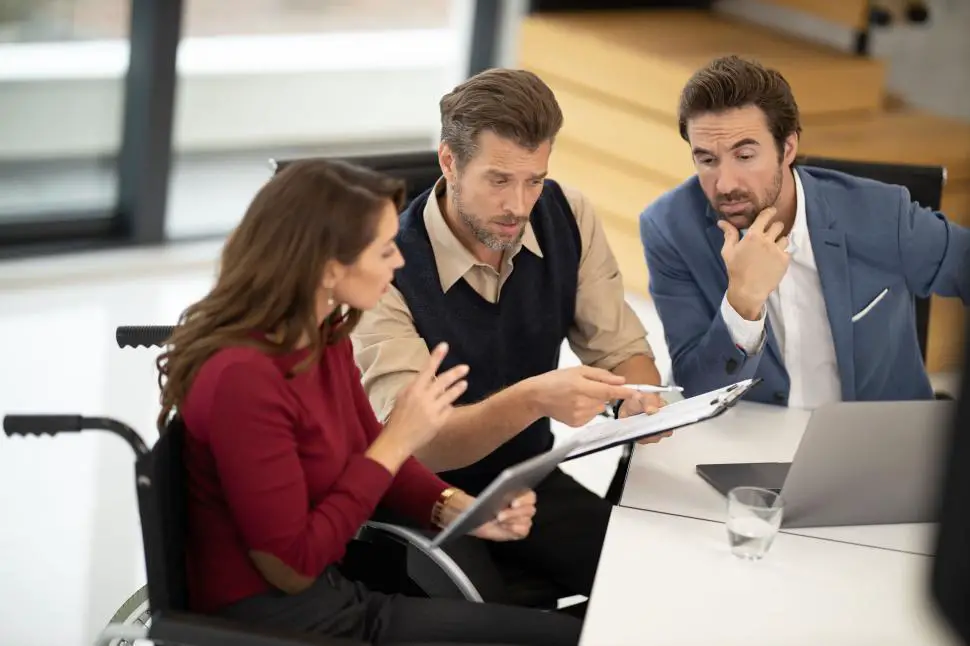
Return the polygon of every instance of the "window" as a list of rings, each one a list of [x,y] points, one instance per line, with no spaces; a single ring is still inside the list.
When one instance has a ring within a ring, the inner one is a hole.
[[[57,250],[85,245],[149,243],[225,234],[238,222],[253,194],[269,176],[268,160],[299,156],[368,154],[429,149],[436,145],[439,97],[467,75],[472,17],[485,0],[171,0],[156,2],[129,0],[0,0],[0,257],[30,253],[37,248]]]
[[[111,225],[111,213],[117,200],[117,177],[115,159],[120,145],[123,104],[123,81],[128,55],[128,17],[126,0],[3,0],[0,4],[0,244],[44,235],[62,226],[107,230]]]
[[[233,11],[227,12],[224,0],[186,0],[182,40],[179,47],[179,70],[174,132],[176,160],[170,185],[166,233],[173,239],[225,233],[237,223],[255,192],[269,176],[268,159],[281,157],[365,153],[432,148],[436,132],[437,103],[442,93],[455,83],[460,61],[458,32],[451,6],[468,0],[349,0],[325,2],[318,0],[234,0]]]

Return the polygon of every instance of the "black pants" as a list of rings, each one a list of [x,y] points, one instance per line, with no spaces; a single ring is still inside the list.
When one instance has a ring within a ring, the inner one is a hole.
[[[377,593],[347,579],[334,567],[330,567],[309,589],[300,594],[266,593],[237,602],[222,611],[222,616],[245,624],[290,632],[310,633],[361,640],[380,646],[467,644],[537,646],[575,646],[579,641],[581,621],[563,614],[510,606],[477,603],[450,599],[415,598]]]
[[[557,587],[561,596],[590,595],[612,507],[610,503],[587,489],[561,470],[557,469],[536,487],[537,509],[530,535],[522,541],[499,543],[464,536],[443,548],[471,579],[486,602],[518,605],[525,599],[531,599],[529,587],[538,579]],[[401,524],[405,520],[382,509],[378,519]]]

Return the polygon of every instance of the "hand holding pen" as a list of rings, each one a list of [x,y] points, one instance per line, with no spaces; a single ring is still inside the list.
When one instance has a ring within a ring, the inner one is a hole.
[[[683,388],[676,386],[659,386],[647,384],[631,384],[623,387],[654,397],[642,397],[624,400],[623,405],[616,411],[609,405],[603,415],[612,418],[622,418],[641,413],[653,414],[667,403],[660,397],[660,393],[667,393],[682,392]]]
[[[641,414],[653,414],[666,405],[666,401],[661,397],[661,393],[683,392],[683,388],[676,386],[660,386],[648,384],[629,384],[624,387],[638,392],[638,396],[624,400],[617,409],[607,406],[606,415],[611,418],[624,418]],[[660,434],[649,436],[638,441],[639,444],[648,444],[658,442],[666,437],[670,436],[673,432],[666,432]]]

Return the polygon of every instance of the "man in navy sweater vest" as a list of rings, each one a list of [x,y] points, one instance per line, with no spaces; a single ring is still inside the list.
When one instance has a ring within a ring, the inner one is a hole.
[[[625,301],[622,278],[599,221],[583,196],[547,178],[548,159],[564,117],[552,92],[534,73],[492,68],[459,85],[440,101],[442,129],[439,157],[443,177],[403,211],[397,243],[406,261],[378,308],[366,313],[352,336],[365,388],[380,418],[387,418],[397,394],[426,362],[430,348],[445,340],[451,347],[442,369],[461,362],[469,365],[468,390],[436,439],[417,457],[451,483],[475,495],[503,469],[550,449],[553,443],[550,418],[574,427],[585,425],[615,401],[621,416],[646,412],[662,404],[657,397],[626,389],[623,384],[659,384],[660,380],[641,322]],[[482,546],[481,551],[508,583],[489,600],[515,602],[513,570],[555,584],[567,594],[590,595],[611,506],[558,469],[537,487],[538,509],[531,536],[519,542]],[[566,339],[584,366],[559,370],[559,350]]]

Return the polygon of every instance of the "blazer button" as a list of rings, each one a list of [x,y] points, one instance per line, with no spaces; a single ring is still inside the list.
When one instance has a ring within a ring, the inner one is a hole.
[[[737,371],[738,367],[738,363],[736,359],[732,358],[726,362],[726,370],[728,374],[733,374]]]
[[[786,393],[780,391],[773,394],[773,398],[776,403],[782,404],[787,402],[787,398]]]

